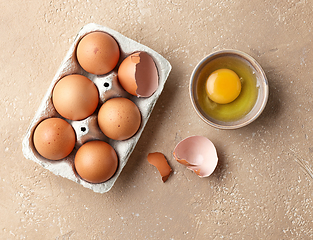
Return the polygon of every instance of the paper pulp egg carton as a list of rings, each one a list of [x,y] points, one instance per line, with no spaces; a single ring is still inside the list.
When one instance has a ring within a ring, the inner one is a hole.
[[[162,92],[164,85],[171,70],[171,66],[169,62],[159,54],[146,46],[134,41],[111,29],[97,24],[91,23],[83,27],[78,33],[53,79],[34,117],[31,122],[29,127],[23,140],[23,152],[25,157],[36,162],[56,175],[69,179],[82,185],[87,188],[91,189],[95,192],[102,193],[109,191],[112,187],[126,164],[140,137],[148,120],[156,102]],[[100,104],[113,97],[126,97],[133,101],[138,107],[142,116],[142,122],[138,131],[134,136],[127,140],[120,141],[109,139],[100,131],[97,121],[97,111],[89,117],[80,121],[73,121],[66,119],[72,126],[76,133],[77,142],[73,151],[68,157],[57,161],[48,160],[39,155],[34,147],[33,140],[33,133],[37,125],[44,119],[51,117],[62,117],[56,112],[51,99],[54,86],[62,77],[73,73],[77,73],[85,76],[95,83],[99,91],[100,100]],[[118,156],[119,164],[117,171],[113,177],[104,183],[94,184],[85,181],[78,176],[74,168],[74,162],[75,154],[79,147],[88,140],[104,140],[111,145],[115,150]],[[95,75],[88,73],[81,68],[77,61],[76,54],[76,48],[80,39],[87,34],[94,31],[103,31],[113,36],[119,45],[121,53],[120,59],[115,69],[108,74],[104,75]],[[117,78],[117,71],[118,67],[124,58],[136,51],[143,51],[148,53],[153,59],[158,70],[159,78],[159,85],[157,90],[151,97],[145,98],[140,98],[132,96],[123,89],[120,85]]]

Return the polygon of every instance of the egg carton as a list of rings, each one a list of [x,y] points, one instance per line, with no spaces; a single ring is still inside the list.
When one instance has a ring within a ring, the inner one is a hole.
[[[171,70],[171,65],[166,59],[152,49],[124,36],[118,32],[111,29],[94,23],[91,23],[84,26],[78,33],[53,79],[35,115],[30,124],[22,143],[23,147],[23,153],[25,157],[41,165],[41,166],[55,174],[71,180],[98,193],[105,193],[111,189],[126,164],[138,141],[141,135],[153,109],[164,87],[166,81]],[[55,84],[63,77],[75,73],[80,74],[89,78],[98,87],[100,99],[100,104],[113,97],[125,97],[133,101],[140,110],[142,117],[141,125],[136,134],[129,139],[121,141],[109,139],[100,130],[97,121],[97,109],[94,114],[83,120],[79,121],[65,120],[71,124],[75,131],[77,141],[74,149],[70,155],[63,159],[56,161],[49,160],[39,155],[34,146],[33,141],[33,133],[37,125],[44,119],[52,117],[58,117],[62,118],[55,109],[52,102],[52,92]],[[120,48],[121,54],[118,64],[110,73],[103,75],[94,75],[83,70],[79,64],[76,57],[76,47],[81,38],[87,34],[95,31],[103,31],[113,36],[118,43]],[[119,162],[118,168],[115,174],[112,178],[105,182],[97,184],[90,183],[79,177],[74,168],[74,160],[76,152],[82,144],[91,140],[101,140],[110,144],[115,150],[118,156]],[[143,51],[149,54],[153,59],[157,67],[159,78],[159,84],[158,88],[154,94],[147,98],[140,98],[131,95],[124,90],[119,83],[117,77],[117,73],[118,67],[124,58],[137,51]]]

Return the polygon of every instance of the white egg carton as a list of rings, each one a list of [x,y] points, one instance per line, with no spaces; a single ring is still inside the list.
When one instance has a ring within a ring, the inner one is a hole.
[[[109,191],[112,187],[126,164],[138,141],[148,120],[157,100],[162,92],[164,85],[171,70],[171,65],[166,59],[156,52],[148,47],[136,42],[109,28],[92,23],[86,25],[80,30],[65,57],[51,83],[29,127],[23,140],[23,153],[25,157],[36,162],[53,173],[78,183],[87,188],[91,189],[95,192],[102,193]],[[94,82],[99,91],[100,99],[100,104],[113,97],[125,97],[131,99],[138,107],[142,116],[142,123],[137,133],[128,140],[120,141],[109,139],[100,131],[97,121],[97,111],[89,117],[80,121],[73,121],[66,119],[72,126],[76,133],[77,140],[74,151],[67,157],[61,160],[56,161],[48,160],[39,155],[35,149],[33,143],[33,133],[38,123],[47,118],[52,117],[61,117],[56,111],[51,100],[53,89],[58,80],[65,76],[74,73],[82,74]],[[85,181],[78,176],[74,168],[74,161],[75,153],[82,144],[89,140],[95,139],[102,140],[110,144],[115,150],[119,159],[119,165],[117,171],[113,177],[104,183],[94,184]],[[103,31],[113,36],[118,43],[121,51],[121,56],[116,68],[106,75],[95,75],[88,73],[81,68],[76,59],[76,47],[80,39],[85,35],[94,31]],[[120,85],[117,78],[117,71],[118,67],[124,58],[136,51],[143,51],[148,53],[154,60],[158,70],[159,78],[159,85],[157,90],[151,97],[145,98],[138,98],[127,93]]]

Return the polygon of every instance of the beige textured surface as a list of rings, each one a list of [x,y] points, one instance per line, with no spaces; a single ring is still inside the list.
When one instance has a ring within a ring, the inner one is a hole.
[[[313,168],[313,123],[312,119],[313,87],[312,16],[313,4],[310,0],[271,1],[227,0],[197,1],[116,1],[82,0],[20,1],[0,1],[0,50],[1,54],[0,63],[0,150],[1,154],[0,183],[0,239],[221,239],[313,239],[313,179],[301,163]],[[130,159],[113,188],[108,193],[98,194],[71,181],[54,175],[37,164],[23,157],[21,141],[50,83],[76,34],[83,25],[94,22],[111,28],[157,51],[171,62],[173,69],[148,123]],[[194,66],[207,54],[222,48],[233,48],[246,52],[258,60],[266,72],[270,86],[270,97],[267,107],[259,119],[250,125],[241,129],[229,131],[213,129],[204,124],[193,111],[188,94],[189,78]],[[220,159],[219,165],[212,176],[202,179],[173,160],[172,151],[178,141],[190,135],[204,135],[215,143]],[[163,151],[174,171],[166,183],[162,182],[156,169],[146,161],[149,152]]]

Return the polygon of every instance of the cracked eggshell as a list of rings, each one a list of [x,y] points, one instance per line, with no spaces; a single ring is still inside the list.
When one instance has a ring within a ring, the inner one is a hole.
[[[84,26],[78,33],[50,84],[45,95],[28,128],[24,137],[22,145],[23,153],[25,157],[39,164],[56,175],[62,176],[96,192],[100,193],[104,193],[110,190],[113,186],[127,162],[137,143],[141,135],[153,109],[163,89],[171,69],[170,63],[158,53],[148,47],[136,42],[109,28],[93,23],[91,23]],[[36,150],[32,139],[35,127],[44,119],[54,117],[61,117],[57,112],[52,102],[52,91],[57,82],[63,77],[74,73],[83,75],[90,79],[96,86],[99,92],[99,104],[102,104],[111,98],[118,97],[126,97],[135,103],[139,109],[142,117],[142,121],[140,127],[135,135],[128,139],[123,141],[114,140],[107,137],[100,131],[97,122],[97,110],[90,116],[82,120],[67,120],[73,128],[77,137],[75,147],[70,155],[58,161],[50,161],[40,156]],[[99,31],[108,33],[115,39],[120,48],[120,61],[135,52],[146,52],[151,56],[158,70],[159,80],[158,88],[152,96],[148,98],[139,98],[131,95],[122,88],[117,78],[117,68],[119,64],[110,72],[104,75],[98,75],[85,71],[78,62],[76,55],[77,46],[80,40],[85,36],[90,33]],[[80,178],[74,170],[74,161],[75,155],[80,146],[87,142],[93,140],[99,140],[104,141],[111,145],[116,152],[119,161],[117,169],[115,173],[110,179],[105,182],[96,184],[91,183]]]
[[[165,182],[171,174],[172,170],[167,161],[165,157],[162,153],[158,152],[153,152],[155,153],[149,153],[147,158],[148,162],[157,168],[162,178],[162,181]]]
[[[216,149],[214,145],[208,138],[201,136],[192,136],[182,140],[182,141],[177,144],[173,152],[175,159],[180,163],[186,165],[188,169],[192,170],[200,177],[207,177],[212,174],[216,167],[218,162],[218,158]]]
[[[123,61],[120,65],[118,71],[118,79],[123,88],[128,92],[133,95],[139,97],[149,97],[157,90],[158,86],[158,72],[155,63],[152,58],[148,53],[144,52],[137,52],[132,54],[125,59]]]

